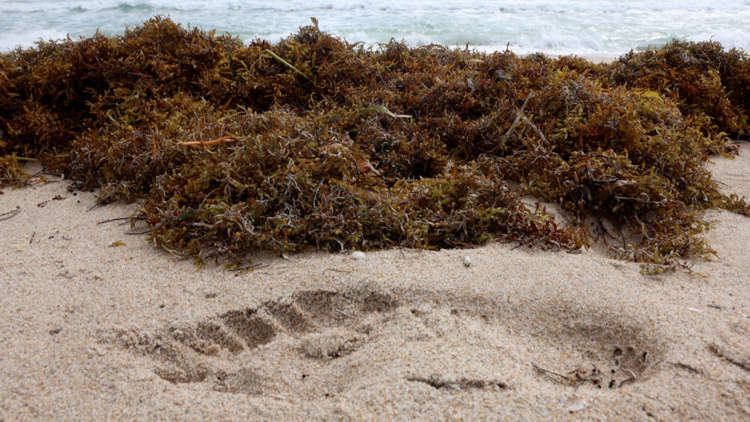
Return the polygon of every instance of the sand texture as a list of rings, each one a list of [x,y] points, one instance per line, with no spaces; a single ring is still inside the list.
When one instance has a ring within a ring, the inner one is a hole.
[[[712,261],[695,261],[691,270],[655,276],[642,275],[638,264],[615,260],[594,249],[578,254],[532,250],[511,244],[494,244],[474,249],[437,251],[393,250],[369,253],[361,260],[349,254],[318,253],[256,259],[262,266],[237,273],[213,266],[201,268],[155,249],[142,235],[128,235],[129,225],[96,222],[129,215],[134,205],[111,205],[92,209],[94,193],[68,193],[66,181],[5,190],[0,197],[0,213],[20,207],[18,214],[0,224],[0,420],[553,420],[750,420],[750,219],[726,212],[710,212],[715,227],[706,235],[720,256]],[[744,144],[738,159],[716,159],[711,169],[727,191],[750,195],[750,146]]]

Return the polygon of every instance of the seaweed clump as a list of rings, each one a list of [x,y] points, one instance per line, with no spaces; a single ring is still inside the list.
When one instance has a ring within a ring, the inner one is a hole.
[[[745,199],[720,193],[704,165],[710,154],[736,152],[735,140],[747,135],[748,58],[736,49],[726,53],[715,43],[688,44],[676,42],[654,52],[631,54],[610,65],[594,65],[577,58],[519,57],[507,51],[489,54],[431,46],[411,48],[394,41],[371,50],[320,32],[316,23],[273,45],[260,39],[246,45],[231,37],[185,28],[159,16],[120,36],[49,42],[0,56],[0,184],[22,181],[16,156],[35,157],[50,171],[71,177],[79,189],[100,189],[100,202],[140,200],[136,217],[151,225],[150,237],[163,249],[204,259],[211,257],[239,258],[254,250],[298,251],[310,247],[329,250],[389,248],[395,246],[430,248],[465,246],[500,240],[573,251],[591,240],[582,223],[588,218],[606,219],[635,230],[637,240],[618,249],[620,257],[665,265],[679,258],[712,253],[699,235],[707,227],[698,212],[717,206],[750,215]],[[538,207],[530,210],[521,199],[526,194],[559,205],[574,217],[574,224],[562,225]],[[676,85],[685,65],[696,74],[696,96]],[[695,59],[675,61],[673,49],[686,49]]]
[[[750,84],[750,62],[746,53],[736,48],[725,52],[719,42],[702,42],[696,43],[674,40],[658,50],[649,50],[636,54],[632,52],[622,57],[610,66],[609,83],[653,90],[668,95],[675,100],[683,115],[699,124],[712,133],[723,133],[736,139],[746,139],[750,133]]]

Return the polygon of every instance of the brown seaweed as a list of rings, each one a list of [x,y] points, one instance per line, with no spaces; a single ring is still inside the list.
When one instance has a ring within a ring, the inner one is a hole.
[[[432,45],[413,49],[395,41],[370,50],[325,34],[314,24],[274,45],[259,39],[245,46],[235,38],[187,29],[158,16],[120,36],[41,42],[36,47],[0,56],[0,184],[24,183],[17,156],[38,158],[48,170],[71,178],[79,189],[100,189],[99,202],[139,200],[137,216],[149,223],[151,239],[168,251],[200,257],[239,257],[256,250],[298,251],[310,247],[329,250],[374,249],[402,246],[425,248],[460,247],[495,241],[514,241],[544,247],[576,249],[592,240],[582,227],[585,217],[602,218],[636,230],[638,241],[617,250],[618,256],[660,265],[713,252],[700,236],[707,227],[699,212],[718,207],[749,215],[746,199],[722,194],[704,166],[710,155],[736,153],[735,140],[748,135],[750,61],[743,51],[725,51],[716,43],[673,42],[661,49],[629,54],[609,65],[596,65],[575,57],[517,56],[508,51],[487,54]],[[524,194],[558,204],[578,221],[566,227],[539,209],[529,210],[520,199]]]

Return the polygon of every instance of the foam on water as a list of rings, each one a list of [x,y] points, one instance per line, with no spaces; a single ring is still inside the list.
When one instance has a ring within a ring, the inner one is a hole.
[[[38,39],[57,39],[69,34],[73,38],[92,35],[97,29],[108,35],[121,34],[126,26],[132,27],[157,14],[165,15],[182,24],[231,33],[245,41],[260,38],[276,41],[296,31],[299,26],[309,24],[311,15],[317,17],[323,30],[342,37],[351,42],[360,41],[373,45],[393,39],[406,41],[410,45],[437,43],[452,47],[465,46],[486,51],[510,49],[518,53],[541,51],[550,54],[568,54],[613,56],[663,43],[674,37],[692,40],[716,40],[728,47],[750,49],[750,0],[701,0],[689,2],[682,0],[655,1],[651,0],[583,0],[563,1],[541,0],[414,0],[408,1],[382,0],[375,2],[360,0],[280,0],[274,1],[228,0],[5,0],[0,3],[0,51],[7,51],[17,46],[30,46]]]

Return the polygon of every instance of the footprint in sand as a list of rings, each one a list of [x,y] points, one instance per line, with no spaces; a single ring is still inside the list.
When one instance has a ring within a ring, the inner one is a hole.
[[[444,344],[450,342],[476,343],[484,350],[499,349],[503,340],[500,331],[522,333],[529,347],[513,359],[525,359],[525,365],[543,381],[565,386],[612,389],[639,382],[655,370],[663,349],[659,341],[638,326],[626,323],[627,319],[592,310],[582,310],[580,305],[561,303],[557,306],[533,309],[528,305],[514,307],[503,301],[477,297],[457,297],[431,292],[394,294],[381,292],[370,287],[341,292],[319,290],[302,292],[251,308],[232,310],[195,323],[174,324],[152,333],[137,329],[114,329],[104,333],[99,340],[153,359],[156,366],[154,372],[164,380],[181,385],[200,385],[218,392],[252,394],[274,393],[289,386],[292,381],[262,373],[262,367],[279,365],[274,359],[292,359],[282,363],[292,368],[317,368],[338,364],[327,382],[331,391],[341,393],[367,382],[372,375],[362,371],[356,359],[356,353],[364,348],[375,350],[400,344]],[[502,368],[489,368],[485,375],[419,373],[419,362],[410,362],[411,372],[389,374],[394,382],[406,382],[447,392],[470,390],[503,390],[514,387],[505,380],[487,374],[502,373]],[[386,373],[389,366],[380,372],[374,366],[371,372]],[[394,357],[393,367],[404,357]],[[401,297],[410,297],[409,303],[402,303]]]
[[[356,351],[367,339],[367,327],[357,327],[365,316],[372,313],[384,314],[395,308],[398,304],[393,297],[368,290],[360,290],[341,293],[328,291],[303,291],[289,298],[266,302],[261,307],[229,311],[215,317],[194,324],[169,326],[152,334],[138,329],[117,329],[104,334],[100,340],[105,343],[111,343],[150,357],[157,362],[156,375],[174,384],[212,382],[214,390],[223,392],[261,394],[264,380],[248,367],[230,373],[215,361],[231,361],[237,356],[273,342],[280,332],[297,340],[301,358],[324,360],[340,358]]]

